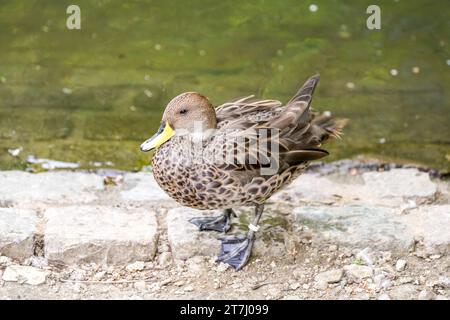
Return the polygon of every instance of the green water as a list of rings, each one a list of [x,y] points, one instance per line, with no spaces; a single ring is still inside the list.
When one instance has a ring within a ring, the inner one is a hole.
[[[84,167],[91,167],[93,161],[111,161],[116,168],[136,170],[148,163],[149,155],[140,153],[138,145],[156,131],[163,108],[173,96],[184,91],[198,91],[206,95],[217,105],[231,98],[254,93],[260,96],[287,101],[305,79],[318,72],[323,76],[315,96],[314,107],[350,119],[343,140],[331,145],[329,161],[361,154],[399,161],[415,162],[450,171],[450,61],[450,7],[447,1],[376,1],[382,8],[382,30],[372,32],[366,28],[366,7],[375,1],[339,1],[325,0],[303,1],[136,1],[88,0],[66,1],[0,0],[0,169],[24,169],[27,155],[66,161],[78,162]],[[81,7],[82,31],[66,30],[66,6],[74,3]],[[24,147],[18,158],[9,154],[7,149]],[[318,6],[317,12],[310,12],[309,6],[312,2]],[[392,69],[398,70],[397,77],[390,74]],[[413,67],[419,67],[419,73],[413,73]]]

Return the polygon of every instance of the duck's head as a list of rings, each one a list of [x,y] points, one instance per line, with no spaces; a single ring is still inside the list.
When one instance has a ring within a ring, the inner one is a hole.
[[[213,106],[207,98],[200,94],[195,92],[188,92],[179,95],[172,99],[166,107],[162,118],[161,125],[156,134],[144,142],[141,146],[141,151],[146,152],[158,147],[170,139],[175,135],[191,135],[194,137],[202,137],[202,139],[210,135],[215,128],[217,123],[215,110]]]

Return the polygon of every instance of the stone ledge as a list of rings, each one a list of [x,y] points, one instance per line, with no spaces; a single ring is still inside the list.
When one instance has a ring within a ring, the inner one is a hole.
[[[85,203],[97,200],[96,191],[104,190],[103,180],[100,176],[93,174],[77,172],[49,172],[34,174],[18,171],[2,171],[0,174],[0,203],[9,203],[20,206],[30,204],[34,205],[36,202],[66,204],[77,203]]]
[[[4,255],[12,258],[21,260],[29,257],[33,255],[34,247],[34,239],[37,227],[38,218],[35,211],[12,208],[0,208],[0,255]]]
[[[141,209],[128,209],[106,206],[70,206],[68,207],[50,208],[45,211],[47,222],[44,239],[45,257],[52,263],[61,263],[69,265],[93,262],[99,264],[114,264],[119,265],[137,261],[147,261],[153,259],[156,251],[158,235],[156,218],[154,213]]]

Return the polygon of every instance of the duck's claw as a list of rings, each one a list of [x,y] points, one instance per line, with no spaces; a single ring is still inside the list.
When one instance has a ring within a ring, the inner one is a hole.
[[[244,237],[237,237],[221,238],[221,251],[217,260],[226,263],[230,265],[237,271],[244,267],[248,261],[250,257],[254,241],[254,235],[248,235]]]
[[[195,217],[190,219],[189,222],[190,222],[198,226],[200,231],[209,231],[211,230],[225,233],[229,231],[231,227],[231,223],[230,219],[228,215],[219,215],[221,216],[207,217]]]

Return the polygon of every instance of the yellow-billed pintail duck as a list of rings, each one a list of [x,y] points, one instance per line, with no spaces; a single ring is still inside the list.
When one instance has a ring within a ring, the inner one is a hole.
[[[310,107],[313,93],[319,79],[318,75],[310,78],[286,105],[276,100],[261,100],[250,96],[232,101],[215,108],[208,99],[199,93],[189,92],[181,94],[171,100],[165,109],[159,130],[156,134],[141,145],[141,151],[148,151],[157,148],[153,158],[153,170],[155,179],[161,188],[182,205],[199,209],[225,209],[222,216],[194,218],[189,220],[203,230],[213,230],[226,233],[230,228],[230,218],[234,213],[232,208],[238,206],[255,206],[255,217],[245,237],[227,237],[222,239],[222,245],[218,260],[229,264],[238,270],[246,264],[250,256],[259,222],[262,215],[265,201],[281,188],[287,185],[303,172],[310,162],[326,156],[328,152],[319,147],[331,137],[338,137],[346,121],[312,111]]]

